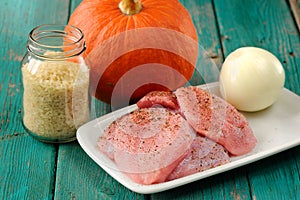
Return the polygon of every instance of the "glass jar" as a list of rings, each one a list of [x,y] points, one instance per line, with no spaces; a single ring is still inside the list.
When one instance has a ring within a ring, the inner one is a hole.
[[[76,131],[78,127],[90,120],[89,72],[89,68],[84,60],[85,44],[84,38],[82,32],[78,28],[68,25],[42,25],[33,29],[29,35],[27,45],[27,52],[22,61],[21,65],[23,93],[23,110],[22,115],[23,125],[30,135],[43,142],[58,143],[70,142],[76,139]]]

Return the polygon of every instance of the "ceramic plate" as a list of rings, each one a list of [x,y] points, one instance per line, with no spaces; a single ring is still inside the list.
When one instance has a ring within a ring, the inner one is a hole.
[[[89,122],[78,129],[77,134],[77,138],[79,143],[85,152],[102,168],[116,180],[129,189],[135,192],[145,194],[160,192],[186,184],[245,165],[272,155],[285,150],[296,146],[300,144],[300,136],[299,132],[300,128],[300,97],[288,90],[284,89],[280,98],[269,108],[259,112],[251,113],[243,113],[247,119],[257,138],[258,143],[254,150],[249,154],[237,157],[232,157],[230,163],[201,172],[171,181],[163,183],[150,185],[144,185],[138,184],[132,181],[123,174],[116,170],[114,163],[97,149],[97,141],[99,137],[110,123],[117,118],[133,110],[138,109],[136,105],[129,106],[119,110],[115,111]],[[216,82],[200,86],[212,93],[219,95],[218,83]]]

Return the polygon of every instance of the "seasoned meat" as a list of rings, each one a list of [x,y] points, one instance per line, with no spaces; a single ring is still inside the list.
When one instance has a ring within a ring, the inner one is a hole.
[[[175,111],[179,109],[179,107],[175,94],[170,91],[152,91],[146,95],[141,99],[137,102],[137,106],[140,108],[160,107],[163,107],[168,108]]]
[[[233,155],[242,155],[251,151],[256,145],[257,141],[244,116],[240,113],[231,105],[216,95],[211,95],[207,92],[197,87],[191,86],[184,88],[180,88],[175,91],[175,93],[182,115],[195,130],[202,135],[205,136],[222,145]]]
[[[196,173],[204,171],[208,169],[216,167],[224,164],[229,163],[230,159],[228,153],[221,144],[220,145],[205,137],[199,136],[195,137],[187,155],[179,164],[169,176],[167,180],[173,180],[179,178]]]
[[[99,139],[98,144],[99,149],[114,160],[119,170],[125,173],[135,182],[143,184],[148,184],[164,182],[168,176],[174,169],[184,158],[188,152],[189,149],[196,134],[186,121],[181,115],[164,108],[142,108],[125,115],[113,122]]]
[[[134,181],[141,184],[152,184],[172,180],[206,170],[221,165],[228,163],[231,155],[242,155],[251,151],[256,145],[257,141],[245,117],[232,106],[224,100],[216,95],[212,95],[198,87],[190,86],[191,87],[180,88],[173,92],[169,92],[155,91],[148,94],[137,103],[139,109],[125,115],[111,123],[104,133],[99,139],[98,146],[100,150],[116,163],[118,170],[120,170]]]

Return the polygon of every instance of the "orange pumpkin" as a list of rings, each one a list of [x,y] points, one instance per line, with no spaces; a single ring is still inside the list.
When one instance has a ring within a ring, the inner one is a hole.
[[[178,0],[87,0],[83,0],[72,14],[68,23],[79,28],[83,31],[86,42],[86,59],[91,68],[91,83],[93,95],[97,98],[107,103],[125,105],[136,101],[150,91],[157,90],[173,90],[183,85],[190,79],[193,74],[198,54],[198,43],[196,30],[188,12]]]

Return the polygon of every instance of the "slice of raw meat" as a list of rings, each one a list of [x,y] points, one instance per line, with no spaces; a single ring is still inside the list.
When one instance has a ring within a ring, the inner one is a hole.
[[[185,88],[183,87],[176,90],[175,93],[182,114],[193,128],[199,133],[222,145],[233,155],[242,155],[251,151],[256,145],[257,141],[245,117],[226,101],[215,95],[211,95],[207,92],[198,87],[191,86]]]
[[[179,164],[169,176],[166,180],[172,180],[203,171],[212,168],[225,164],[230,162],[230,158],[227,152],[222,145],[218,144],[211,140],[207,138],[200,136],[195,137],[187,155]]]
[[[99,138],[98,145],[99,149],[114,160],[119,170],[125,173],[134,181],[141,184],[148,184],[164,182],[169,175],[179,163],[186,155],[196,134],[194,130],[189,125],[185,119],[181,115],[164,108],[142,108],[134,111],[121,117],[112,123],[105,131],[103,135]]]
[[[176,97],[174,93],[170,91],[153,91],[147,94],[137,102],[137,106],[140,108],[160,107],[163,107],[168,108],[175,111],[179,109],[179,106]]]

